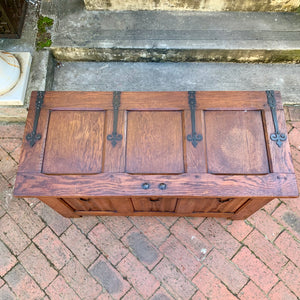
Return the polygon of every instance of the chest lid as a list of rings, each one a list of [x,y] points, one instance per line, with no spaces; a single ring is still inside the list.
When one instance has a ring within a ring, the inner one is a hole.
[[[284,114],[279,92],[262,92],[33,92],[26,126],[22,152],[15,190],[16,196],[68,196],[83,195],[102,196],[139,195],[224,196],[257,196],[292,197],[298,194],[285,124]]]

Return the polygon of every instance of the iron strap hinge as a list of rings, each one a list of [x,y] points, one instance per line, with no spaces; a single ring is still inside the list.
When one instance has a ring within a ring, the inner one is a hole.
[[[120,104],[120,100],[121,92],[117,91],[116,90],[113,94],[113,130],[112,134],[107,135],[107,140],[110,141],[111,141],[112,146],[115,147],[118,141],[122,140],[122,135],[117,133],[118,120],[118,116]]]
[[[191,115],[192,133],[187,135],[187,140],[193,143],[192,144],[196,149],[197,144],[203,139],[203,136],[201,134],[197,134],[196,131],[196,126],[195,122],[196,122],[195,118],[196,104],[196,98],[195,96],[196,92],[194,91],[189,91],[188,94],[189,103]]]
[[[274,123],[275,133],[272,133],[270,136],[271,140],[276,142],[277,146],[280,147],[282,146],[282,142],[286,140],[287,138],[286,134],[282,133],[279,131],[277,115],[276,108],[276,103],[275,94],[273,90],[268,90],[266,92],[268,104],[271,110],[273,122]]]
[[[31,133],[29,133],[26,135],[26,139],[29,143],[31,147],[33,147],[37,141],[41,139],[41,134],[38,134],[36,133],[41,109],[43,104],[44,99],[45,91],[38,91],[35,105],[35,116],[33,125],[33,129]]]

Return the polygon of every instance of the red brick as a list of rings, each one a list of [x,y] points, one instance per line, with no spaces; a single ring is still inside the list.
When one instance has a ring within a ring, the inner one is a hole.
[[[137,228],[133,227],[122,239],[122,241],[126,246],[130,248],[132,252],[138,259],[139,260],[151,270],[161,259],[162,255],[157,249],[147,238],[144,234],[140,232]]]
[[[2,216],[6,213],[1,205],[0,206],[0,220]]]
[[[76,218],[72,219],[73,224],[75,224],[78,229],[83,233],[86,234],[99,223],[99,221],[97,217],[89,216],[85,216],[87,217]]]
[[[90,274],[86,270],[74,257],[68,263],[60,272],[64,276],[65,280],[74,291],[83,299],[94,299],[102,292],[102,288]]]
[[[198,290],[196,294],[192,297],[192,300],[198,300],[207,299],[204,295],[203,293]],[[160,300],[159,298],[158,300]]]
[[[49,260],[53,263],[56,268],[60,269],[71,259],[72,255],[71,253],[66,247],[51,230],[47,227],[39,234],[33,240],[38,246]]]
[[[101,217],[101,220],[105,225],[108,228],[115,234],[117,238],[120,238],[124,236],[130,229],[133,225],[132,224],[127,217],[120,216],[114,217],[106,216],[108,217]]]
[[[132,289],[121,299],[124,300],[143,300],[143,298],[133,289]]]
[[[202,225],[202,222],[207,218],[203,217],[186,217],[185,219],[190,223],[194,226],[192,227],[198,228],[201,223]]]
[[[10,290],[7,284],[3,286],[0,289],[0,299],[7,300],[11,300],[16,299],[16,297],[14,293]]]
[[[3,138],[5,139],[0,139],[0,147],[2,147],[7,153],[11,153],[12,152],[17,148],[21,146],[23,140],[14,138],[13,139],[9,138]]]
[[[234,294],[238,293],[241,289],[247,282],[247,278],[238,269],[232,262],[228,260],[217,250],[213,249],[207,257],[204,262],[209,269],[213,271],[216,275]]]
[[[61,239],[74,254],[82,264],[86,267],[87,267],[93,262],[94,262],[99,255],[99,252],[91,242],[77,229],[75,225],[72,225],[72,226],[68,228],[66,232],[61,236]]]
[[[125,278],[126,277],[130,283],[134,286],[138,293],[140,294],[145,298],[149,298],[155,291],[161,285],[152,274],[150,274],[148,270],[130,253],[118,264],[117,268]]]
[[[45,225],[41,220],[32,210],[28,205],[23,199],[19,199],[13,198],[11,201],[7,210],[10,215],[26,234],[31,238],[32,238],[38,233],[45,227]]]
[[[8,191],[12,193],[12,187],[10,183],[1,175],[1,171],[0,174],[0,204],[5,208],[6,208],[8,204],[5,200],[5,194],[9,193],[8,192]]]
[[[220,300],[227,299],[225,300],[237,299],[225,286],[220,280],[205,267],[200,270],[200,272],[194,277],[193,282],[199,289],[207,298],[216,300]]]
[[[170,236],[164,244],[160,247],[160,251],[167,257],[168,257],[171,262],[178,267],[178,268],[185,276],[191,280],[201,267],[201,263],[177,240],[174,236]]]
[[[142,231],[145,236],[155,245],[159,247],[166,239],[169,235],[169,231],[165,228],[165,226],[160,223],[156,218],[150,217],[131,217],[131,219],[134,224],[138,229]]]
[[[155,276],[161,282],[171,295],[176,299],[190,299],[196,291],[196,289],[189,280],[186,279],[183,275],[167,258],[163,258],[163,260],[156,266],[152,272]]]
[[[70,219],[65,218],[48,206],[41,202],[35,206],[33,210],[41,217],[44,221],[58,236],[62,234],[72,223],[71,223]]]
[[[176,238],[182,242],[196,257],[199,261],[203,261],[209,252],[212,248],[208,241],[195,229],[194,229],[192,225],[187,222],[184,218],[180,218],[172,227],[170,230],[174,234]]]
[[[5,284],[4,279],[3,281],[0,277],[0,288]],[[0,299],[1,299],[1,298],[0,297]]]
[[[238,295],[240,300],[257,300],[255,299],[264,300],[264,299],[266,300],[268,299],[265,294],[265,293],[260,290],[252,281],[249,281],[248,283],[241,291]]]
[[[37,249],[35,245],[31,244],[18,258],[21,263],[26,270],[35,280],[40,286],[43,289],[48,286],[50,282],[52,282],[57,275],[57,271],[53,268],[42,253]]]
[[[300,197],[296,197],[298,198],[285,198],[281,200],[287,205],[288,209],[294,212],[299,216],[300,214]]]
[[[280,250],[291,260],[300,268],[300,243],[294,240],[291,235],[290,235],[285,231],[276,239],[275,243]]]
[[[47,295],[52,299],[59,300],[59,299],[63,300],[67,299],[78,300],[76,299],[80,300],[80,299],[73,290],[69,287],[65,281],[62,276],[58,276],[49,286],[46,290]]]
[[[17,164],[1,147],[0,150],[0,169],[3,176],[7,179],[9,179],[15,175],[17,170]]]
[[[115,299],[120,299],[124,295],[125,295],[130,288],[129,284],[111,264],[102,255],[89,269],[90,274],[105,288],[109,295],[110,295]],[[100,299],[106,299],[104,295],[100,295]]]
[[[300,121],[300,108],[297,106],[289,106],[288,109],[289,107],[289,112],[291,121]]]
[[[3,277],[17,262],[16,258],[12,255],[8,249],[3,243],[0,239],[0,277]]]
[[[25,202],[26,201],[30,208],[31,208],[35,207],[39,202],[40,204],[40,200],[36,198],[24,198]]]
[[[0,205],[0,220],[2,216],[6,213],[3,207]]]
[[[0,137],[5,138],[22,138],[23,136],[23,135],[25,124],[1,124],[0,127]]]
[[[278,280],[278,278],[273,274],[271,270],[267,268],[264,264],[251,253],[250,250],[245,247],[244,246],[232,260],[240,269],[242,269],[245,274],[259,287],[267,294],[274,285],[275,285]]]
[[[296,128],[300,130],[300,121],[293,121],[289,124],[291,124],[291,126]]]
[[[211,218],[207,218],[199,227],[198,230],[212,245],[227,257],[230,258],[235,254],[240,247],[241,246],[239,242],[238,242],[227,232],[225,230],[222,226],[218,224],[215,220]]]
[[[9,286],[16,295],[18,300],[19,299],[41,299],[44,295],[44,293],[35,282],[28,274],[23,267],[19,264],[18,263],[4,278],[5,280]]]
[[[279,275],[279,276],[283,281],[289,288],[292,291],[297,295],[299,296],[300,286],[300,269],[295,266],[292,262],[289,262]]]
[[[260,210],[248,218],[248,221],[270,240],[273,241],[279,234],[282,230],[281,226],[274,221],[271,216],[266,213],[265,211],[261,210]]]
[[[272,300],[297,300],[298,298],[293,294],[291,292],[283,283],[281,280],[271,291],[269,294],[269,298]]]
[[[285,204],[281,204],[275,211],[273,214],[273,216],[295,236],[299,239],[300,239],[300,216],[299,216],[293,211],[289,210],[289,209]]]
[[[234,220],[236,221],[231,221],[225,228],[237,239],[240,241],[242,241],[253,229],[250,225],[245,222],[245,220]]]
[[[100,295],[97,299],[98,300],[112,300],[113,299],[108,293],[104,293]]]
[[[275,209],[279,206],[281,202],[280,203],[279,199],[275,198],[277,199],[274,199],[264,206],[263,209],[264,210],[270,215],[274,212]]]
[[[28,238],[18,226],[11,217],[6,214],[0,220],[0,239],[9,247],[12,252],[16,255],[20,254],[30,243],[30,241]]]
[[[258,257],[268,266],[272,269],[276,275],[287,262],[288,261],[284,255],[282,255],[280,251],[261,234],[258,231],[254,230],[245,240],[244,242],[255,254]]]
[[[13,152],[11,152],[10,156],[11,154],[11,156],[16,162],[18,164],[20,160],[20,157],[22,149],[21,144],[20,146],[16,148]]]
[[[98,249],[102,251],[105,255],[114,265],[118,263],[128,252],[128,251],[120,241],[104,226],[106,225],[99,223],[88,235],[89,239],[95,244]]]
[[[291,132],[290,131],[288,138],[289,136],[289,141],[291,145],[292,145],[298,150],[300,150],[300,129],[294,128],[293,128]]]
[[[151,300],[173,300],[174,298],[162,287],[160,287],[150,299]],[[129,298],[128,300],[130,300]]]
[[[290,147],[291,151],[293,160],[293,162],[296,168],[299,168],[300,166],[300,151],[298,150],[293,146]]]
[[[180,218],[176,217],[165,217],[161,216],[163,217],[156,217],[162,224],[168,228],[169,228]]]
[[[293,127],[290,122],[287,122],[286,125],[287,132],[289,133],[290,131]],[[286,117],[286,119],[287,119],[287,118]]]
[[[283,107],[284,109],[285,119],[288,120],[290,120],[289,111],[289,106],[285,106]],[[287,125],[289,124],[288,122]]]

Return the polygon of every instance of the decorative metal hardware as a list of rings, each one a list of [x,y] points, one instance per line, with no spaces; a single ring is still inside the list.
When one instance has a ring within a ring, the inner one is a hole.
[[[287,138],[286,134],[280,132],[278,127],[278,123],[276,109],[276,101],[273,89],[268,91],[266,91],[268,104],[270,107],[272,115],[275,131],[275,133],[272,133],[270,136],[271,140],[277,142],[275,143],[279,146],[277,147],[281,147],[283,140],[284,142]]]
[[[120,105],[120,98],[121,92],[117,91],[113,93],[113,109],[114,113],[113,118],[113,130],[112,134],[107,135],[107,139],[110,141],[111,141],[112,146],[115,147],[118,141],[122,140],[122,135],[117,133],[118,118],[118,114]]]
[[[145,190],[150,188],[150,184],[148,183],[143,183],[142,186],[143,190],[144,188]]]
[[[160,190],[165,190],[167,187],[168,186],[164,183],[160,183],[158,187],[159,187]]]
[[[37,141],[41,139],[41,134],[37,134],[36,132],[41,109],[44,99],[45,92],[43,91],[38,91],[35,105],[35,115],[32,132],[26,135],[26,139],[29,143],[31,147],[33,147]]]
[[[196,103],[195,92],[193,91],[189,91],[188,93],[189,103],[191,114],[192,132],[192,134],[187,135],[187,140],[193,143],[192,144],[196,149],[197,144],[203,139],[203,136],[201,134],[197,134],[196,131],[195,117]]]

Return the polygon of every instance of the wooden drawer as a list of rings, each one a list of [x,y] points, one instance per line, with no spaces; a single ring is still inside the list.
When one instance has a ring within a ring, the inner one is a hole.
[[[83,215],[156,215],[225,217],[235,219],[245,218],[276,197],[297,197],[298,193],[285,124],[284,114],[279,92],[262,92],[45,92],[33,92],[23,142],[23,146],[14,194],[20,197],[37,197],[67,217],[77,217]]]

